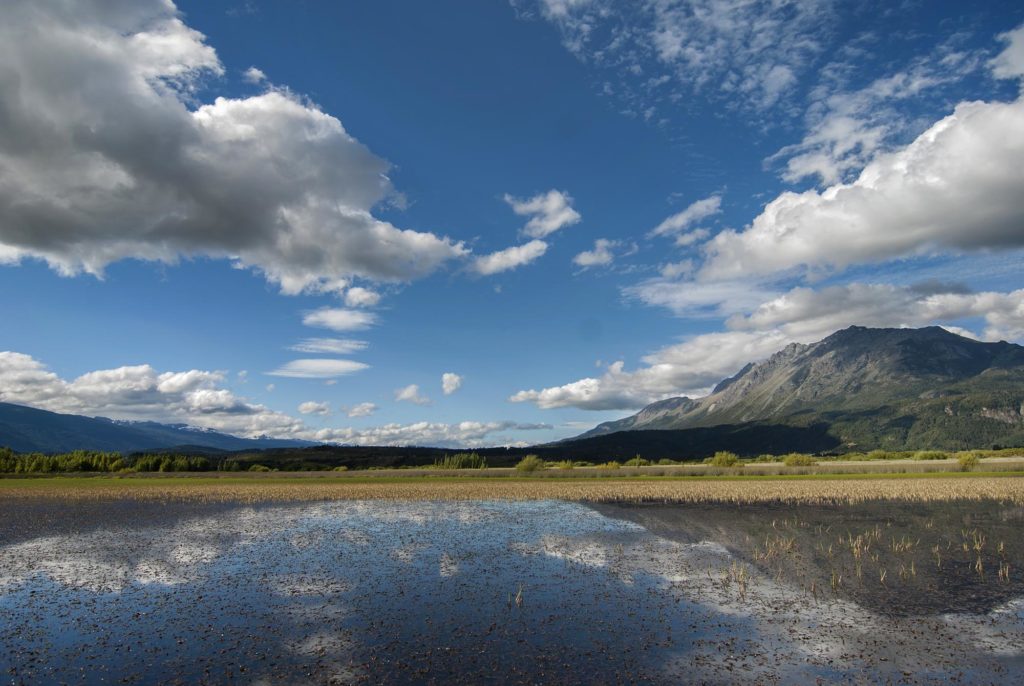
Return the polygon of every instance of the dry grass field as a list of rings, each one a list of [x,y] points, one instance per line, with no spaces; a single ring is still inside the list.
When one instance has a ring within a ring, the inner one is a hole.
[[[815,475],[810,477],[636,478],[532,478],[387,477],[367,478],[337,477],[244,477],[64,478],[0,480],[0,500],[23,498],[172,500],[258,502],[292,500],[414,500],[437,501],[484,500],[542,500],[557,499],[582,502],[642,502],[742,504],[747,503],[849,504],[877,500],[895,500],[916,502],[990,499],[1024,505],[1024,477],[1018,475],[970,474],[922,475],[905,474],[844,476]]]

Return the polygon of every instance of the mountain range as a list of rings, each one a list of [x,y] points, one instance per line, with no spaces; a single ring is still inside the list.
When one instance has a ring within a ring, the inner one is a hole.
[[[748,364],[734,376],[722,381],[709,395],[698,399],[675,397],[653,403],[630,417],[601,424],[573,440],[588,439],[626,431],[672,430],[749,425],[799,427],[826,426],[840,449],[953,449],[1024,444],[1024,347],[1006,342],[981,342],[935,327],[916,329],[875,329],[852,326],[813,344],[791,344],[762,362]]]
[[[85,449],[126,453],[160,450],[177,450],[181,452],[195,453],[221,450],[230,451],[311,446],[311,442],[260,437],[249,439],[181,424],[162,424],[150,421],[135,422],[57,413],[9,403],[0,403],[0,447],[8,447],[17,452],[33,452],[56,453]]]
[[[625,418],[604,423],[573,439],[521,449],[496,448],[479,451],[495,464],[512,463],[528,451],[548,459],[578,459],[595,461],[630,458],[637,454],[652,458],[693,459],[724,449],[750,456],[763,453],[938,449],[947,450],[1024,445],[1024,347],[1006,342],[981,342],[935,327],[916,329],[876,329],[853,326],[812,344],[791,344],[765,360],[748,364],[702,398],[677,397],[660,400]],[[56,413],[0,402],[0,444],[19,452],[61,452],[84,449],[130,452],[169,450],[192,452],[276,450],[283,461],[303,460],[326,464],[416,464],[433,459],[444,450],[325,446],[297,440],[239,437],[180,424],[129,422]]]

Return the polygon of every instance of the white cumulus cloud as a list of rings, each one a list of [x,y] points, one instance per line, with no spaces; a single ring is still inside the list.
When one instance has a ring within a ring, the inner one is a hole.
[[[0,351],[0,402],[21,404],[56,412],[134,420],[173,421],[246,436],[268,435],[289,436],[303,429],[300,421],[235,395],[219,386],[225,382],[224,375],[218,372],[191,370],[180,372],[159,372],[149,365],[135,365],[88,372],[70,381],[60,378],[41,362],[24,353]]]
[[[348,417],[354,418],[357,417],[364,417],[372,415],[378,409],[377,405],[371,402],[363,402],[349,408],[346,413]]]
[[[584,269],[596,266],[605,266],[611,264],[614,260],[615,256],[612,249],[618,245],[618,242],[606,239],[597,239],[592,250],[586,251],[582,251],[573,258],[573,263]]]
[[[958,105],[952,114],[936,123],[902,150],[881,155],[865,167],[854,182],[801,193],[783,192],[744,231],[723,230],[704,246],[708,257],[698,276],[704,279],[725,279],[768,274],[793,269],[841,269],[856,263],[872,262],[938,250],[949,251],[990,249],[1024,246],[1024,164],[1024,99],[1006,103],[969,102]]]
[[[488,444],[508,445],[514,441],[502,440],[501,433],[509,431],[530,431],[550,429],[549,424],[526,424],[507,421],[484,422],[474,421],[463,421],[454,424],[424,422],[401,424],[394,423],[365,429],[346,428],[342,429],[326,429],[316,432],[312,440],[336,443],[360,445],[438,446],[443,447],[473,447]]]
[[[578,223],[581,219],[581,215],[572,207],[572,198],[565,191],[552,190],[527,199],[519,199],[507,194],[503,197],[517,215],[531,217],[523,229],[525,235],[532,238],[543,238],[555,232],[564,227]]]
[[[1002,34],[998,38],[1007,45],[1005,49],[989,63],[994,76],[1003,79],[1013,79],[1024,77],[1024,24],[1013,30]]]
[[[345,304],[349,307],[371,307],[375,306],[380,302],[381,298],[380,294],[372,290],[361,287],[354,287],[347,290],[344,297]]]
[[[986,327],[979,336],[986,340],[1024,340],[1024,289],[1010,292],[962,292],[959,286],[938,284],[919,286],[899,286],[888,284],[851,283],[817,290],[799,287],[763,303],[749,314],[732,316],[726,324],[734,330],[758,330],[777,329],[794,338],[821,337],[833,331],[853,324],[878,327],[916,327],[941,324],[953,329],[957,320],[981,319]],[[960,333],[975,334],[958,329]]]
[[[243,72],[243,79],[250,84],[262,84],[267,78],[264,72],[255,66],[251,66]]]
[[[461,388],[463,378],[458,374],[450,372],[442,373],[442,388],[444,395],[451,395]]]
[[[790,342],[784,335],[776,333],[723,332],[696,336],[682,343],[666,347],[642,359],[646,366],[628,372],[621,361],[612,364],[602,377],[589,377],[559,386],[519,391],[508,398],[512,402],[531,402],[543,409],[569,407],[590,410],[636,409],[660,399],[682,395],[694,397],[705,395],[718,382],[737,371],[747,362],[765,358]]]
[[[10,0],[0,11],[0,100],[5,110],[0,135],[0,260],[10,263],[37,257],[64,274],[86,272],[101,276],[107,264],[129,258],[174,263],[183,257],[200,256],[225,259],[260,272],[287,293],[328,289],[350,277],[399,282],[422,277],[468,252],[462,244],[434,234],[401,229],[372,216],[374,207],[394,193],[386,174],[390,165],[349,134],[338,119],[288,90],[273,89],[249,98],[216,97],[212,102],[195,103],[199,87],[224,72],[221,62],[203,35],[186,25],[170,0],[146,0],[129,3]]]

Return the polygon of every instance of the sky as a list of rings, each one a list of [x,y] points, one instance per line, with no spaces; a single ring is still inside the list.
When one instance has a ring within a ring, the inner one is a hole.
[[[1019,2],[834,2],[827,0],[457,0],[318,3],[259,0],[9,0],[0,7],[0,401],[90,416],[183,423],[245,436],[267,435],[337,443],[459,446],[535,444],[568,437],[667,397],[705,395],[716,383],[791,343],[810,343],[848,326],[942,326],[973,339],[1024,342],[1024,11]]]

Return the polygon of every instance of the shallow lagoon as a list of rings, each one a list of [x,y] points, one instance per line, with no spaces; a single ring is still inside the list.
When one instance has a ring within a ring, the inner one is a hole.
[[[778,506],[585,505],[562,502],[314,502],[253,505],[29,499],[5,503],[0,535],[0,673],[12,683],[379,683],[467,682],[524,683],[836,682],[981,683],[1020,681],[1024,676],[1024,554],[1020,533],[1024,510],[991,502],[914,504],[875,503],[832,507]]]

